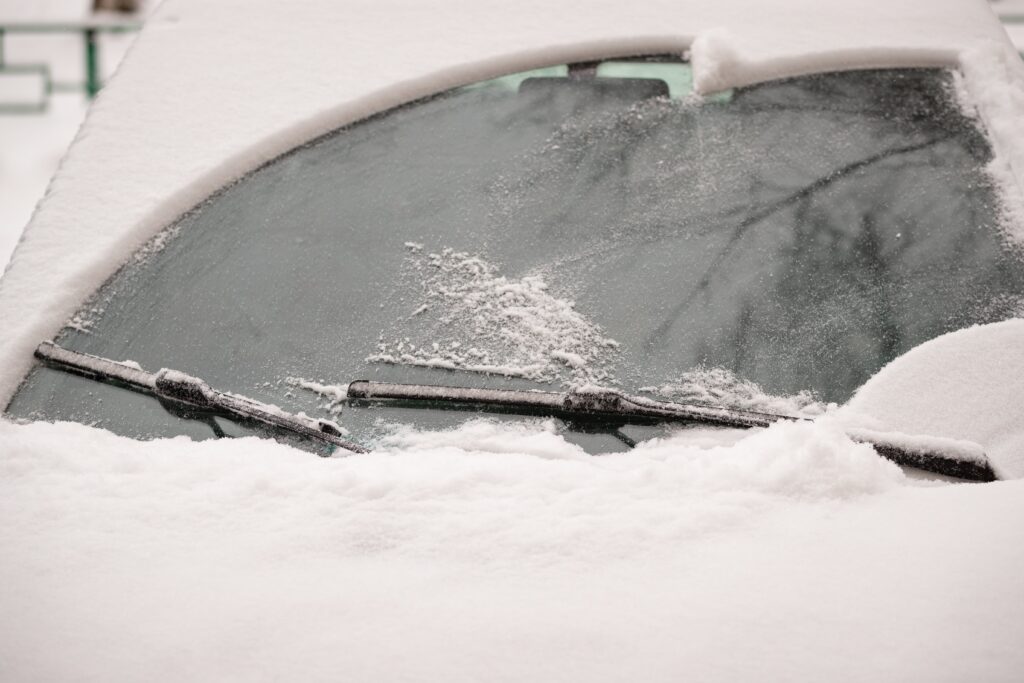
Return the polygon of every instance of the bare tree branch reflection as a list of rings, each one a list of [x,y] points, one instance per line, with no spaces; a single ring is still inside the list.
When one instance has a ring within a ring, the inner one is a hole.
[[[787,208],[872,165],[894,157],[920,151],[948,139],[946,136],[921,143],[888,150],[846,165],[761,209],[749,215],[732,228],[727,243],[713,258],[707,268],[687,295],[680,299],[671,311],[644,341],[644,348],[650,348],[663,342],[666,335],[682,314],[693,302],[697,296],[711,285],[721,266],[733,250],[743,239],[748,229],[783,209]]]
[[[979,305],[992,290],[1024,292],[1021,266],[998,241],[997,201],[982,166],[990,156],[986,141],[952,98],[948,78],[933,70],[845,73],[795,79],[738,90],[732,103],[643,103],[613,115],[606,112],[557,123],[541,148],[519,156],[519,168],[490,190],[498,197],[495,225],[514,226],[543,238],[546,257],[538,266],[557,281],[579,284],[567,292],[610,324],[612,336],[624,337],[642,358],[637,372],[673,374],[699,364],[721,365],[780,392],[811,388],[832,399],[841,400],[888,360],[937,333],[1011,312],[1012,306]],[[526,250],[506,243],[502,247],[526,255]]]

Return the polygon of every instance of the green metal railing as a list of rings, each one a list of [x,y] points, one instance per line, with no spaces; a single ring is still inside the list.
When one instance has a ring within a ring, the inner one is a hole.
[[[45,23],[41,22],[0,24],[0,79],[5,75],[24,76],[37,75],[41,80],[43,90],[41,99],[36,102],[0,102],[0,114],[42,113],[46,111],[51,97],[54,93],[83,91],[89,98],[94,97],[102,86],[100,71],[100,43],[98,38],[101,33],[124,33],[138,31],[142,22],[104,21],[74,22]],[[84,49],[84,81],[64,81],[54,80],[49,64],[45,62],[21,63],[7,63],[4,52],[4,39],[9,34],[56,34],[61,33],[77,33],[81,35]]]

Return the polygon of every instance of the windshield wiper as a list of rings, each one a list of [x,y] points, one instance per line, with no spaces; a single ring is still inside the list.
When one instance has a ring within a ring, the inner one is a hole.
[[[688,422],[740,428],[765,427],[781,420],[805,420],[809,418],[713,406],[658,401],[603,388],[584,388],[562,393],[556,392],[471,388],[467,387],[389,383],[360,380],[348,384],[347,398],[352,401],[393,401],[467,407],[477,410],[532,413],[574,419],[594,419],[628,423]],[[344,438],[336,425],[327,421],[291,414],[273,406],[240,395],[214,390],[203,380],[169,368],[152,374],[129,364],[62,348],[51,342],[43,342],[35,351],[36,357],[54,367],[95,379],[117,383],[170,403],[261,423],[360,454],[369,450]],[[978,481],[995,481],[997,477],[981,447],[970,442],[848,428],[847,433],[853,441],[870,444],[882,456],[900,464],[953,477]]]
[[[529,390],[488,389],[451,386],[390,383],[358,380],[348,384],[347,398],[362,400],[388,400],[460,404],[483,408],[493,408],[510,412],[520,411],[569,417],[616,418],[625,421],[685,421],[732,427],[765,427],[787,416],[721,407],[663,402],[636,396],[628,396],[618,391],[598,387],[577,389],[565,393]]]
[[[446,405],[460,405],[485,410],[547,414],[555,417],[608,419],[625,422],[688,422],[740,428],[765,427],[782,420],[797,421],[809,418],[713,406],[664,402],[603,388],[584,388],[562,393],[541,391],[490,389],[450,386],[391,383],[359,380],[348,384],[347,397],[351,400],[376,401],[421,402]],[[862,429],[848,429],[847,434],[853,441],[870,444],[878,454],[899,464],[962,479],[987,482],[998,479],[982,448],[974,443],[941,438],[881,432]]]
[[[51,366],[99,380],[115,382],[165,401],[182,404],[198,410],[216,412],[269,425],[307,438],[358,453],[369,452],[365,448],[344,438],[337,426],[330,422],[288,413],[274,406],[242,396],[213,389],[203,380],[175,370],[165,369],[151,373],[124,363],[62,348],[51,342],[44,342],[36,348],[35,356]]]

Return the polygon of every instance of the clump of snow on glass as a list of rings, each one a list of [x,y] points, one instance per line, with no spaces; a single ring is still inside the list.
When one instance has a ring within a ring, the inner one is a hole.
[[[640,387],[640,391],[649,393],[681,403],[712,405],[767,413],[808,417],[820,415],[836,406],[820,402],[813,392],[805,390],[790,396],[780,396],[769,394],[755,382],[737,377],[732,371],[722,367],[710,368],[700,367],[682,374],[678,381],[655,386]]]
[[[575,309],[574,302],[553,295],[542,276],[529,275],[516,279],[501,275],[498,267],[478,255],[447,249],[434,253],[425,253],[421,244],[408,242],[406,268],[422,287],[422,300],[409,317],[426,319],[429,336],[423,339],[381,337],[377,352],[368,357],[366,361],[476,372],[548,382],[559,380],[572,386],[607,381],[611,378],[609,366],[616,354],[619,343],[604,336],[600,328]]]

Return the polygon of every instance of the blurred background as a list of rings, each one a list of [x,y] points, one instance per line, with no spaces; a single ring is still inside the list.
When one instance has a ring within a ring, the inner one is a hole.
[[[114,73],[146,18],[160,0],[0,0],[0,268],[5,266],[23,230],[83,120],[92,97]]]
[[[0,268],[5,267],[21,234],[85,116],[90,101],[114,73],[146,19],[160,0],[0,0]],[[1014,43],[1024,51],[1024,0],[990,0]]]

